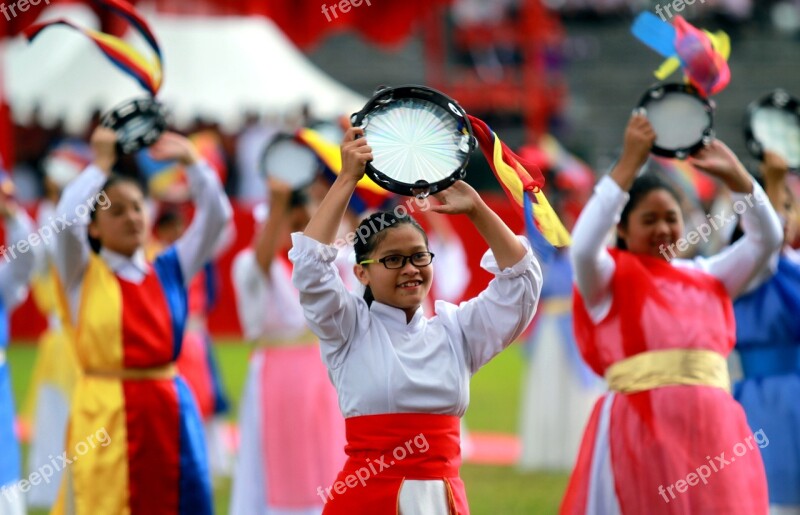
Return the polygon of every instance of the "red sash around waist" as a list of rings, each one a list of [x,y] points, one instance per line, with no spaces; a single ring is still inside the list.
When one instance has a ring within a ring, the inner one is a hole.
[[[448,493],[451,515],[469,515],[464,486],[459,476],[460,458],[460,419],[454,416],[429,414],[381,414],[346,418],[347,444],[345,448],[348,460],[332,485],[328,485],[318,492],[325,502],[324,515],[397,514],[399,504],[399,493],[404,479],[419,480],[443,480]]]

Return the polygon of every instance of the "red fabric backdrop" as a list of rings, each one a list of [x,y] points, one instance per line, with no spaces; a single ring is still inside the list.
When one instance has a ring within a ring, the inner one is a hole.
[[[237,231],[236,241],[221,258],[217,265],[220,290],[216,306],[210,316],[210,327],[213,335],[239,337],[241,332],[236,311],[235,298],[230,278],[230,270],[233,259],[238,252],[250,244],[253,238],[254,226],[250,208],[244,206],[234,205],[234,214]],[[485,288],[492,276],[479,268],[480,258],[488,247],[469,221],[462,217],[457,217],[453,220],[457,232],[464,244],[468,257],[468,263],[473,275],[464,298],[472,298]],[[45,321],[36,309],[31,297],[12,314],[11,329],[12,339],[35,340],[45,327]],[[485,196],[487,203],[518,233],[523,230],[523,225],[505,196],[494,194]],[[0,228],[0,237],[2,237],[2,228]],[[264,305],[265,310],[270,308]]]
[[[370,41],[383,46],[391,46],[401,43],[415,27],[417,21],[438,5],[449,4],[451,0],[155,0],[158,11],[179,14],[193,14],[222,16],[229,15],[262,15],[272,18],[293,42],[302,48],[307,48],[320,40],[328,33],[344,30],[357,31]],[[33,22],[47,5],[44,0],[39,0],[38,6],[29,5],[25,12],[14,11],[18,15],[8,20],[0,13],[0,38],[18,33]],[[95,6],[95,11],[102,17],[104,29],[118,33],[124,24]],[[60,3],[83,3],[94,5],[90,2],[81,0],[49,0],[49,4]],[[5,0],[7,5],[16,4],[16,0]],[[141,2],[134,0],[133,5]]]

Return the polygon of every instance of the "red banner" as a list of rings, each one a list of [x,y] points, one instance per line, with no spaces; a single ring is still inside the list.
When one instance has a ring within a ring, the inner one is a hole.
[[[307,48],[318,42],[330,33],[348,30],[357,32],[373,43],[385,46],[401,44],[415,28],[419,20],[438,4],[449,4],[450,0],[239,0],[154,0],[157,11],[166,13],[217,16],[235,16],[262,15],[272,19],[294,44],[302,48]],[[116,35],[121,34],[122,24],[108,12],[98,8],[95,2],[78,0],[40,0],[35,4],[30,0],[24,1],[25,11],[19,9],[19,0],[5,0],[7,16],[0,12],[0,37],[16,35],[34,22],[44,8],[55,3],[83,3],[92,6],[102,21],[102,30]],[[132,0],[133,5],[139,4],[139,0]],[[11,5],[14,9],[12,16]]]
[[[2,80],[0,80],[0,168],[4,168],[9,171],[14,161],[13,150],[13,127],[10,110],[6,102],[4,93]],[[3,63],[2,52],[0,52],[0,67]]]

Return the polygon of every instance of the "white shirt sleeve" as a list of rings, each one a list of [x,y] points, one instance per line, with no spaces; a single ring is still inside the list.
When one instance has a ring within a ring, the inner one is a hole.
[[[240,324],[245,338],[250,341],[258,339],[262,334],[262,315],[266,309],[265,278],[257,264],[254,251],[249,248],[240,252],[234,259],[231,272]]]
[[[213,256],[218,240],[232,216],[232,210],[229,200],[225,194],[217,176],[207,163],[202,161],[186,169],[195,210],[194,216],[191,223],[185,232],[176,242],[176,250],[186,286],[190,284],[192,278]]]
[[[743,293],[750,282],[764,266],[776,266],[778,261],[773,258],[780,252],[783,239],[783,231],[780,221],[763,189],[753,180],[754,191],[750,194],[733,194],[734,208],[738,205],[746,207],[742,214],[743,237],[739,240],[719,253],[708,258],[699,257],[687,263],[679,263],[688,266],[693,266],[712,275],[721,281],[733,300]]]
[[[334,262],[338,251],[334,246],[325,245],[299,232],[292,234],[293,246],[289,253],[289,258],[294,264],[292,280],[300,295],[300,300],[306,320],[312,330],[319,338],[322,345],[340,348],[351,339],[357,327],[359,307],[359,301],[366,310],[366,303],[348,292]]]
[[[108,176],[95,166],[91,165],[66,186],[55,209],[54,218],[56,241],[54,256],[55,264],[64,287],[70,295],[79,288],[88,262],[88,256],[91,251],[87,238],[87,227],[90,220],[89,209],[77,209],[82,205],[89,207],[93,200],[99,193]]]
[[[31,245],[28,239],[34,228],[31,218],[20,208],[14,216],[6,219],[6,236],[7,246],[0,261],[0,294],[4,305],[9,313],[13,309],[27,297],[28,285],[33,272],[37,253],[42,253],[41,240],[35,245]],[[20,251],[20,242],[25,242],[23,248],[25,252]]]
[[[463,335],[467,363],[472,373],[474,373],[516,339],[531,322],[536,309],[543,281],[541,267],[533,254],[529,243],[525,237],[519,237],[527,251],[524,257],[513,266],[501,271],[492,252],[487,250],[481,261],[481,267],[495,275],[487,288],[476,297],[456,307],[440,300],[436,304],[437,315],[449,321],[454,320]]]
[[[629,198],[628,193],[622,190],[616,182],[607,175],[596,184],[593,195],[582,211],[573,229],[570,255],[575,276],[575,282],[592,319],[596,322],[602,319],[609,311],[613,297],[610,288],[616,265],[606,247],[609,232],[619,223],[622,211]]]

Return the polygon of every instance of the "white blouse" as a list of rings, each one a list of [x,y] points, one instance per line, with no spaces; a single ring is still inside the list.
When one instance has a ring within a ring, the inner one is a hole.
[[[463,416],[469,402],[469,378],[482,366],[516,339],[533,319],[542,284],[542,271],[526,239],[519,237],[528,252],[512,267],[500,270],[490,250],[482,257],[481,266],[496,276],[479,296],[457,306],[441,301],[435,303],[436,316],[426,319],[419,308],[408,324],[404,311],[375,301],[369,308],[363,298],[347,291],[334,262],[337,248],[324,245],[300,233],[294,233],[289,259],[294,263],[293,281],[300,293],[300,299],[308,324],[320,339],[322,356],[337,391],[341,410],[345,418],[363,415],[391,413],[429,413]]]
[[[240,322],[245,338],[252,341],[265,337],[276,338],[292,338],[300,335],[308,330],[297,292],[291,281],[291,271],[287,263],[282,259],[277,257],[272,260],[269,277],[263,273],[257,262],[254,250],[249,248],[238,253],[232,265],[232,276]]]
[[[575,275],[574,279],[593,321],[599,322],[608,314],[612,302],[612,293],[609,288],[615,269],[615,263],[606,247],[606,240],[611,229],[619,223],[620,217],[629,196],[610,176],[605,176],[596,185],[594,194],[583,210],[575,225],[572,236],[571,258]],[[751,280],[779,249],[783,236],[781,224],[764,191],[757,183],[753,182],[752,207],[749,205],[742,215],[744,234],[742,238],[716,255],[691,259],[674,259],[670,261],[673,265],[701,270],[721,280],[732,299],[740,295]],[[746,202],[748,194],[735,193],[732,200]],[[692,226],[687,230],[696,230]]]
[[[65,187],[53,216],[70,224],[57,233],[54,259],[58,272],[68,296],[72,318],[75,322],[83,277],[91,251],[87,238],[88,210],[80,208],[97,196],[108,176],[92,164]],[[184,233],[175,243],[178,260],[184,277],[184,282],[187,287],[192,278],[212,256],[218,240],[232,216],[232,208],[215,173],[206,163],[202,162],[186,168],[190,189],[195,208],[193,219]],[[99,251],[101,257],[115,273],[127,280],[139,283],[144,280],[149,268],[142,249],[138,250],[133,256],[127,257],[103,248]]]

